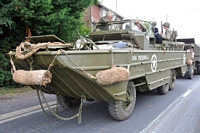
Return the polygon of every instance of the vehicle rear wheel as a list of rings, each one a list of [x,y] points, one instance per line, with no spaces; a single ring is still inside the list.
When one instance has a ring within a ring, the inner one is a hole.
[[[200,75],[200,65],[198,63],[197,65],[197,69],[196,67],[197,71],[197,74]]]
[[[79,98],[66,97],[61,95],[59,95],[58,98],[58,102],[59,104],[62,108],[68,110],[66,109],[70,109],[77,108],[80,104],[81,102]]]
[[[193,78],[194,73],[193,66],[191,65],[189,66],[188,67],[188,78],[191,79]]]
[[[195,62],[193,65],[194,71],[194,75],[198,75],[198,71],[197,67],[198,67]]]
[[[131,81],[129,81],[127,88],[127,101],[117,101],[108,103],[108,109],[110,114],[114,119],[119,120],[125,120],[130,117],[134,109],[136,100],[136,91],[134,85],[135,84]]]
[[[160,95],[164,95],[167,94],[168,90],[169,92],[169,84],[168,83],[166,84],[161,86],[157,88],[158,92]]]
[[[171,70],[170,79],[169,86],[169,90],[173,90],[175,85],[176,78],[176,74],[175,70]]]

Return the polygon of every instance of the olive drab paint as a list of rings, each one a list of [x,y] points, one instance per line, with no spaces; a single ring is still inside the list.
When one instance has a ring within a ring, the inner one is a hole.
[[[67,43],[53,35],[35,36],[30,37],[31,42],[35,45],[40,42],[46,42],[51,41],[64,43],[61,45],[47,45],[46,47],[39,49],[36,53],[32,55],[33,62],[32,66],[34,70],[47,69],[57,54],[57,56],[50,70],[52,74],[52,81],[44,87],[45,86],[31,86],[32,88],[37,90],[41,89],[45,93],[57,95],[61,95],[62,101],[67,101],[64,105],[69,106],[68,104],[72,105],[75,104],[74,100],[79,100],[82,96],[86,97],[86,100],[103,100],[109,102],[109,112],[114,119],[120,120],[124,120],[131,116],[136,100],[136,90],[143,92],[149,90],[158,89],[158,93],[163,95],[167,93],[170,85],[175,83],[172,76],[184,76],[187,70],[185,51],[178,46],[184,46],[184,43],[180,42],[165,41],[161,44],[156,44],[155,38],[151,31],[142,31],[134,29],[136,20],[130,19],[131,20],[112,21],[105,24],[97,23],[97,24],[93,32],[87,37],[81,37],[81,41],[75,41],[69,45],[64,45]],[[126,81],[114,83],[114,84],[104,86],[98,85],[95,81],[95,75],[100,71],[110,69],[113,65],[117,67],[126,67],[130,73],[130,77]],[[29,70],[29,66],[27,60],[20,60],[15,58],[15,50],[11,54],[14,62],[18,69],[22,69]],[[106,25],[110,29],[106,30],[102,30],[98,28]],[[65,51],[58,54],[58,49]],[[140,23],[151,23],[141,20]],[[117,116],[120,112],[123,116]],[[126,24],[130,26],[126,28]],[[117,24],[118,29],[115,28]]]

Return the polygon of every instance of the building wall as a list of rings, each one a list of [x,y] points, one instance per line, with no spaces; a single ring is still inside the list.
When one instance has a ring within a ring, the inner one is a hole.
[[[86,9],[84,13],[84,21],[88,27],[92,27],[92,29],[94,25],[95,27],[95,24],[99,22],[100,18],[106,15],[106,13],[111,9],[109,9],[102,5],[93,5],[95,6],[91,6],[87,8]],[[123,17],[116,13],[115,12],[116,16],[117,17],[118,17],[122,19],[123,19]]]
[[[98,21],[99,23],[100,17],[102,17],[101,10],[100,6],[95,6],[97,5],[93,6],[92,7],[92,16],[94,20],[97,24]]]

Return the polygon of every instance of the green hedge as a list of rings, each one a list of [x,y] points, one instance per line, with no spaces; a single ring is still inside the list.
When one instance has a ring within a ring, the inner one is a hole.
[[[23,41],[25,41],[26,33],[27,29],[31,30],[32,35],[36,36],[37,35],[42,35],[53,34],[66,41],[67,42],[71,42],[75,36],[78,36],[76,28],[82,33],[87,34],[89,29],[85,28],[82,19],[85,8],[92,4],[97,4],[99,0],[36,0],[32,1],[26,0],[1,0],[0,3],[0,59],[1,57],[0,64],[0,87],[6,87],[4,88],[12,87],[10,88],[20,86],[12,80],[12,76],[10,71],[10,67],[9,56],[6,55],[10,50],[15,48],[17,46]]]

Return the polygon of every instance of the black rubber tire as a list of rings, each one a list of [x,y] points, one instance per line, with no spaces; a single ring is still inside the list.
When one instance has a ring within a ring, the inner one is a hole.
[[[80,105],[81,102],[80,99],[73,98],[69,97],[64,97],[66,96],[59,95],[58,98],[58,102],[61,107],[66,110],[76,108]]]
[[[129,81],[127,88],[127,96],[129,100],[127,101],[117,101],[108,103],[108,108],[109,112],[113,119],[114,118],[116,120],[121,120],[119,121],[125,120],[130,117],[134,109],[136,100],[136,90],[134,86],[134,83],[131,81]]]
[[[167,94],[168,90],[169,92],[169,84],[168,83],[166,84],[161,86],[157,88],[158,92],[160,95],[164,95]]]
[[[193,64],[194,71],[194,75],[198,75],[198,71],[196,63]]]
[[[171,70],[170,79],[169,86],[169,90],[173,90],[175,85],[176,77],[176,71],[175,70]]]
[[[200,65],[197,64],[196,70],[197,68],[197,74],[200,75]]]
[[[193,66],[191,65],[189,66],[188,67],[188,79],[192,79],[194,75],[194,73]]]

